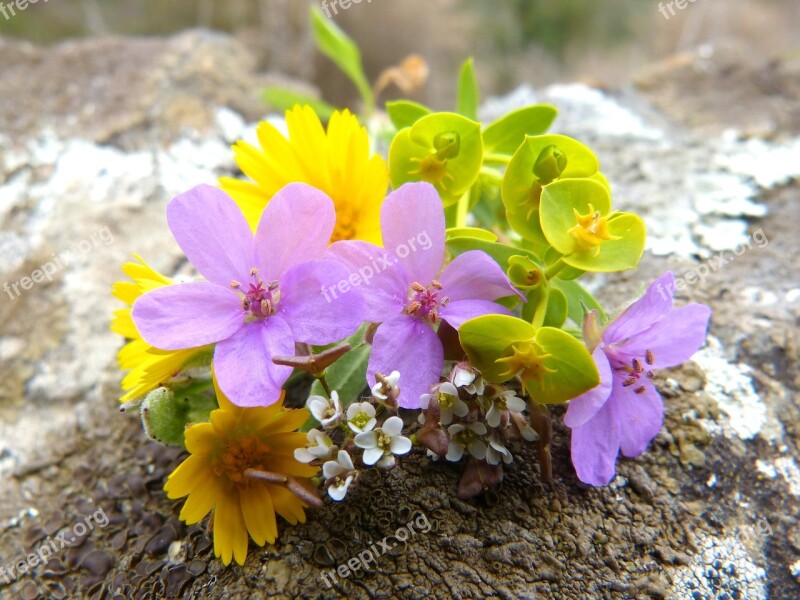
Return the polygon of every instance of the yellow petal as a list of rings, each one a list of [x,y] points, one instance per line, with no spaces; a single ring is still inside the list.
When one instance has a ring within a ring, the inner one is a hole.
[[[164,489],[170,499],[176,499],[188,495],[196,488],[197,484],[203,482],[205,473],[211,469],[210,463],[205,457],[191,455],[186,459],[169,475],[165,484]]]
[[[246,558],[248,546],[248,534],[239,502],[238,494],[234,489],[220,495],[215,508],[214,517],[214,545],[215,555],[221,559],[224,565],[229,565],[233,557],[239,565],[243,565]]]
[[[275,511],[291,524],[305,523],[305,514],[303,510],[304,503],[296,496],[284,487],[277,485],[264,483],[272,498],[273,504]]]
[[[270,526],[270,516],[273,524],[275,520],[271,498],[261,482],[253,482],[248,489],[240,494],[240,502],[245,524],[250,535],[257,545],[262,546],[268,541],[273,544],[275,539],[274,528]]]

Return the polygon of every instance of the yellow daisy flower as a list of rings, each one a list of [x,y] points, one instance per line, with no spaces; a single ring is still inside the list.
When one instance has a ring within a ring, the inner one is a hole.
[[[192,425],[185,432],[185,445],[190,454],[167,479],[164,488],[171,500],[188,496],[179,517],[188,524],[198,523],[213,509],[214,554],[227,566],[234,558],[239,565],[244,564],[248,548],[248,534],[260,546],[274,543],[277,536],[276,513],[292,524],[305,522],[304,508],[310,505],[321,506],[321,500],[308,486],[307,478],[317,475],[318,468],[298,462],[294,457],[294,449],[306,446],[306,434],[295,431],[310,416],[306,409],[283,409],[283,398],[268,407],[243,408],[235,406],[221,392],[214,382],[220,408],[211,412],[210,422]]]
[[[155,348],[144,341],[138,331],[131,316],[131,307],[137,298],[148,291],[174,283],[171,279],[158,273],[139,256],[134,254],[134,258],[139,262],[126,262],[121,269],[132,281],[116,282],[113,287],[114,296],[128,305],[127,308],[116,310],[112,320],[111,330],[127,339],[131,340],[121,348],[118,354],[119,368],[130,371],[123,379],[122,388],[126,393],[120,398],[120,402],[126,402],[143,396],[174,376],[193,356],[211,347],[167,351]]]
[[[239,205],[254,231],[263,210],[275,193],[289,183],[298,182],[306,183],[321,190],[331,197],[335,205],[338,220],[330,242],[346,239],[358,239],[380,244],[380,206],[386,194],[389,180],[387,164],[378,153],[371,156],[367,131],[349,111],[335,112],[329,122],[326,132],[318,116],[310,106],[297,106],[286,112],[286,122],[289,134],[288,140],[272,125],[266,121],[259,123],[257,130],[260,149],[241,140],[233,146],[236,163],[253,182],[230,178],[220,178],[220,185]]]

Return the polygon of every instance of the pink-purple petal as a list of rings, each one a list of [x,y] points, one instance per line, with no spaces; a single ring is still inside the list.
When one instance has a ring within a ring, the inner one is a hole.
[[[232,290],[207,282],[191,282],[162,287],[151,291],[138,298],[133,305],[132,316],[138,330],[147,343],[162,350],[174,350],[197,347],[223,340],[237,332],[244,325],[245,316],[239,296]]]
[[[592,354],[600,376],[600,384],[587,392],[571,400],[564,416],[564,424],[573,429],[583,426],[588,421],[595,416],[608,400],[612,389],[613,374],[607,358],[602,348],[598,346]]]
[[[506,296],[517,295],[524,298],[513,286],[504,272],[494,260],[484,252],[479,250],[472,250],[464,253],[454,258],[445,268],[438,279],[443,287],[443,293],[453,301],[469,299],[495,300]]]
[[[487,300],[476,299],[474,300],[469,299],[454,301],[449,303],[439,311],[439,317],[447,322],[457,330],[465,322],[476,317],[488,314],[495,314],[512,315],[511,311],[504,307],[494,302]]]
[[[441,342],[429,326],[407,315],[399,315],[381,324],[375,333],[367,371],[367,383],[371,386],[375,385],[375,373],[388,374],[395,370],[400,372],[398,404],[404,408],[420,408],[420,395],[430,393],[430,386],[438,382],[443,368],[443,350]]]
[[[614,383],[611,399],[608,403],[608,407],[618,425],[621,451],[626,457],[636,457],[643,453],[662,427],[664,410],[662,398],[650,381],[643,381],[644,392],[638,393],[634,392],[639,386],[622,387],[622,378],[617,378]]]
[[[347,281],[349,271],[338,261],[321,259],[310,261],[296,265],[287,271],[280,282],[280,301],[278,307],[278,313],[291,328],[295,341],[318,345],[322,345],[338,341],[353,334],[363,321],[364,303],[361,289],[355,286],[344,293],[336,294],[330,290],[337,288],[340,281]]]
[[[612,481],[616,473],[615,467],[619,449],[619,442],[620,438],[618,424],[607,404],[583,425],[571,430],[571,458],[578,477],[582,482],[595,486],[604,486]]]
[[[644,295],[629,306],[607,326],[603,334],[603,340],[608,345],[621,342],[645,330],[669,314],[673,304],[674,282],[674,275],[668,271],[649,285]]]
[[[200,185],[174,198],[167,206],[167,218],[168,224],[177,242],[190,262],[205,279],[222,286],[227,286],[234,280],[244,283],[247,279],[250,269],[256,265],[253,249],[253,235],[239,207],[223,191],[208,185]]]
[[[689,360],[705,343],[711,311],[708,306],[700,304],[692,304],[675,309],[662,319],[646,330],[637,334],[620,347],[614,349],[614,354],[627,363],[635,357],[642,358],[647,350],[651,350],[654,361],[648,368],[659,369],[673,367]]]
[[[272,316],[267,319],[248,323],[235,335],[217,344],[214,356],[214,364],[215,374],[220,388],[231,401],[238,406],[246,407],[255,406],[267,406],[279,400],[282,386],[292,371],[291,367],[277,365],[272,362],[272,357],[276,355],[293,355],[295,350],[292,332],[287,323],[277,316]]]
[[[326,250],[335,226],[336,216],[333,201],[324,193],[306,184],[300,183],[293,183],[284,187],[273,196],[262,214],[255,238],[255,246],[256,258],[264,281],[277,280],[294,265],[311,260],[322,258]]]
[[[395,255],[405,267],[410,277],[423,285],[427,285],[438,276],[443,264],[445,245],[445,222],[443,206],[436,189],[430,183],[406,183],[386,197],[381,209],[381,226],[384,245],[388,252]]]
[[[328,248],[325,257],[338,261],[345,265],[349,274],[362,290],[366,301],[364,320],[379,323],[401,313],[408,301],[408,290],[412,282],[402,264],[397,263],[395,258],[387,253],[385,249],[367,242],[355,240],[337,241]]]

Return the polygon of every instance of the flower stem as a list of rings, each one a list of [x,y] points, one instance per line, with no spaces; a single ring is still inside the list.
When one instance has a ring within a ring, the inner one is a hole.
[[[507,155],[500,154],[494,153],[488,153],[484,155],[484,163],[491,163],[502,164],[506,165],[510,163],[512,157]]]
[[[314,377],[319,381],[323,388],[329,399],[331,396],[331,389],[328,384],[326,377],[325,372],[322,372]]]
[[[545,275],[547,279],[551,279],[568,265],[562,260],[564,259],[560,259],[552,265],[546,270]]]
[[[531,322],[536,329],[543,326],[546,315],[549,300],[550,288],[544,284],[541,289],[541,294]]]
[[[529,397],[528,402],[528,407],[530,414],[530,422],[533,429],[538,433],[537,450],[540,467],[540,474],[544,482],[552,482],[552,471],[551,449],[552,433],[552,423],[548,408]]]
[[[458,201],[456,212],[456,216],[455,227],[458,228],[466,227],[467,217],[469,209],[472,187],[470,189],[462,195]]]

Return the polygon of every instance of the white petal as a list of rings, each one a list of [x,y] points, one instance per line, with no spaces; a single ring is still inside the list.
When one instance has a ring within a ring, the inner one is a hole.
[[[462,445],[456,442],[450,442],[446,456],[447,460],[455,462],[459,461],[463,456],[464,449]]]
[[[475,433],[479,435],[484,435],[488,432],[486,427],[483,423],[477,422],[469,425],[469,428]]]
[[[533,428],[527,425],[521,430],[521,435],[526,441],[533,442],[539,440],[539,435]]]
[[[355,470],[354,464],[348,452],[343,450],[338,451],[337,459],[338,463],[347,471],[351,471]]]
[[[486,421],[488,425],[492,427],[496,427],[500,424],[501,418],[501,414],[498,408],[496,403],[493,402],[489,410],[486,415]]]
[[[499,464],[500,460],[500,455],[493,448],[489,448],[486,453],[485,458],[486,462],[490,465],[495,465]]]
[[[398,383],[400,378],[400,372],[395,370],[391,372],[389,376],[388,375],[387,380],[392,387],[396,387]]]
[[[457,398],[454,404],[452,409],[455,414],[459,417],[465,417],[469,413],[469,409],[466,403],[461,400]]]
[[[453,418],[453,412],[451,408],[440,409],[440,421],[441,425],[448,425],[452,422]]]
[[[336,485],[332,485],[328,487],[328,495],[335,501],[339,501],[343,500],[352,481],[353,481],[353,477],[351,474],[344,482]]]
[[[360,403],[352,403],[348,408],[346,414],[348,421],[352,419],[360,410]]]
[[[465,426],[461,424],[453,424],[448,427],[448,433],[449,433],[451,437],[465,430]]]
[[[458,396],[458,391],[456,387],[452,383],[448,382],[442,382],[439,387],[439,394],[442,395]]]
[[[368,431],[357,434],[354,439],[355,444],[359,447],[364,449],[375,448],[377,447],[377,436],[376,432],[372,431]]]
[[[526,406],[525,402],[518,397],[514,396],[506,399],[506,405],[508,409],[514,412],[522,412],[525,410]]]
[[[363,402],[362,404],[361,402],[362,411],[369,415],[370,417],[374,417],[376,413],[375,407],[370,403],[368,402]]]
[[[392,437],[399,435],[402,431],[403,427],[403,421],[400,417],[392,416],[386,420],[383,424],[381,428],[384,433]]]
[[[363,429],[365,431],[370,431],[374,428],[377,423],[377,419],[373,417],[366,423]]]
[[[294,456],[296,460],[302,463],[310,463],[318,457],[313,454],[306,448],[296,448],[294,451]]]
[[[429,406],[430,402],[431,394],[424,394],[420,396],[420,408],[424,410],[427,410]]]
[[[339,462],[333,461],[328,461],[323,464],[323,475],[326,479],[330,479],[336,477],[347,471]]]
[[[480,460],[485,459],[487,451],[487,447],[485,443],[479,440],[473,440],[469,446],[469,451],[472,456]]]
[[[390,446],[390,450],[393,454],[402,455],[407,453],[412,449],[412,444],[410,439],[402,436],[396,436],[398,437],[393,437]]]
[[[383,450],[376,448],[369,448],[365,449],[363,456],[363,462],[367,465],[374,465],[384,454]]]
[[[475,375],[472,371],[458,367],[456,367],[454,376],[453,381],[456,387],[461,387],[466,386],[472,383],[475,379]]]

